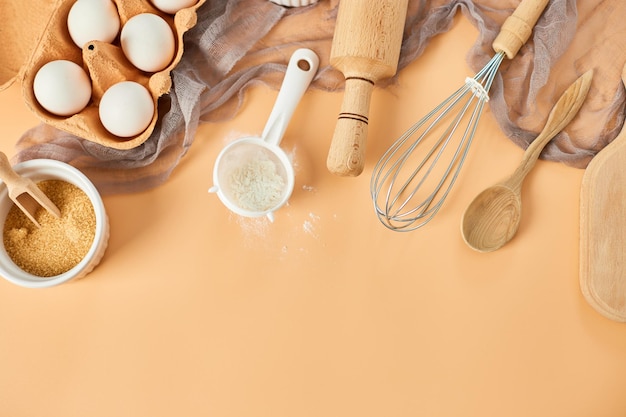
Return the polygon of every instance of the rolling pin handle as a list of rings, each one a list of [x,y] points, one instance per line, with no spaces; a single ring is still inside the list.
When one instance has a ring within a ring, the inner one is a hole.
[[[369,112],[371,97],[374,86],[374,82],[366,78],[358,77],[347,77],[343,101],[330,147],[327,160],[327,168],[331,173],[341,176],[359,176],[364,169],[365,150],[368,128]]]

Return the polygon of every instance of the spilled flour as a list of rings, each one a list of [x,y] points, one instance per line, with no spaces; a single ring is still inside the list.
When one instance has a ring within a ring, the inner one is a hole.
[[[302,254],[308,253],[308,245],[312,242],[326,246],[320,238],[319,230],[321,217],[311,212],[303,218],[299,216],[296,218],[286,211],[282,211],[280,219],[275,220],[281,224],[274,224],[265,216],[253,218],[238,215],[231,213],[230,220],[238,225],[241,235],[243,247],[272,253],[279,259],[284,259],[291,254],[297,253]]]
[[[254,218],[239,216],[231,213],[230,218],[236,222],[240,228],[243,235],[245,246],[256,246],[258,241],[264,241],[264,240],[270,232],[271,223],[266,216]]]
[[[315,225],[319,220],[321,218],[313,213],[309,213],[309,219],[304,221],[303,226],[303,231],[308,234],[316,238],[318,238],[318,236],[315,230]]]

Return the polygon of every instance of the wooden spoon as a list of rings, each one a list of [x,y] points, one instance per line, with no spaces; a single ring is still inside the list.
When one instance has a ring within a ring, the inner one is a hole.
[[[626,322],[626,252],[624,245],[626,238],[626,125],[625,122],[620,133],[592,159],[584,173],[581,185],[580,202],[580,287],[585,300],[598,312],[609,319],[620,322]],[[626,65],[622,72],[622,82],[626,86]]]
[[[41,207],[49,212],[56,217],[60,218],[60,211],[56,206],[32,180],[21,176],[13,170],[7,157],[4,153],[0,152],[0,177],[7,187],[9,197],[26,216],[38,227],[41,227],[35,216],[36,211]]]
[[[533,167],[545,145],[574,118],[586,97],[593,77],[593,71],[589,70],[575,81],[563,94],[550,112],[545,127],[532,143],[528,147],[520,164],[511,176],[478,194],[470,204],[463,215],[461,229],[463,238],[467,245],[480,252],[490,252],[500,248],[513,238],[518,229],[521,216],[521,190],[524,179]]]

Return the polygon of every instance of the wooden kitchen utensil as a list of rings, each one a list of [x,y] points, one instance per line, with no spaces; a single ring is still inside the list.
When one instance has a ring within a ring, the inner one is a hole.
[[[7,187],[9,197],[24,214],[38,227],[41,227],[35,217],[35,213],[39,208],[43,208],[59,219],[60,211],[56,206],[34,182],[30,179],[19,175],[13,170],[7,157],[4,153],[0,152],[0,177]]]
[[[532,34],[533,28],[550,0],[522,0],[511,15],[502,24],[500,31],[492,43],[495,54],[474,77],[466,77],[464,84],[402,134],[385,152],[374,167],[370,184],[370,190],[376,214],[383,225],[392,230],[406,232],[423,227],[438,213],[458,178],[472,142],[485,105],[489,99],[489,91],[504,58],[513,59]]]
[[[345,93],[327,159],[327,166],[330,172],[342,176],[358,176],[364,168],[365,147],[368,131],[369,112],[372,90],[377,81],[393,76],[397,69],[408,4],[408,0],[340,0],[334,35],[330,56],[330,64],[345,75]]]
[[[589,304],[601,314],[612,320],[626,323],[626,149],[626,123],[618,136],[592,159],[583,176],[580,195],[580,285],[582,293]],[[626,65],[622,73],[622,81],[626,86]]]
[[[509,177],[486,189],[477,195],[467,208],[462,219],[461,229],[463,238],[467,245],[478,252],[489,252],[499,249],[515,236],[520,223],[522,206],[521,193],[523,182],[526,176],[534,166],[543,149],[577,114],[587,96],[593,76],[593,71],[589,70],[568,87],[551,110],[546,123],[539,135],[532,141],[526,150],[521,162],[513,173]]]

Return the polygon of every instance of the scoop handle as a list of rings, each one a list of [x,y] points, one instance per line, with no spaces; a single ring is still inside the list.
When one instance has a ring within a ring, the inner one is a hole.
[[[11,198],[22,193],[28,184],[28,180],[20,176],[13,170],[9,160],[5,153],[0,152],[0,178],[5,184],[9,190],[9,194]]]
[[[493,42],[492,47],[495,52],[504,52],[508,59],[512,59],[531,36],[533,28],[550,0],[522,0],[513,13],[504,22],[499,33]]]
[[[60,210],[30,178],[20,176],[18,173],[14,171],[6,154],[0,151],[0,178],[4,182],[8,192],[9,197],[20,210],[38,227],[40,226],[35,216],[37,209],[42,207],[54,216],[60,218]]]
[[[312,50],[304,48],[300,48],[293,53],[288,64],[282,84],[270,115],[262,133],[262,139],[272,145],[278,145],[282,139],[288,124],[300,100],[310,84],[317,71],[319,64],[319,58]]]

